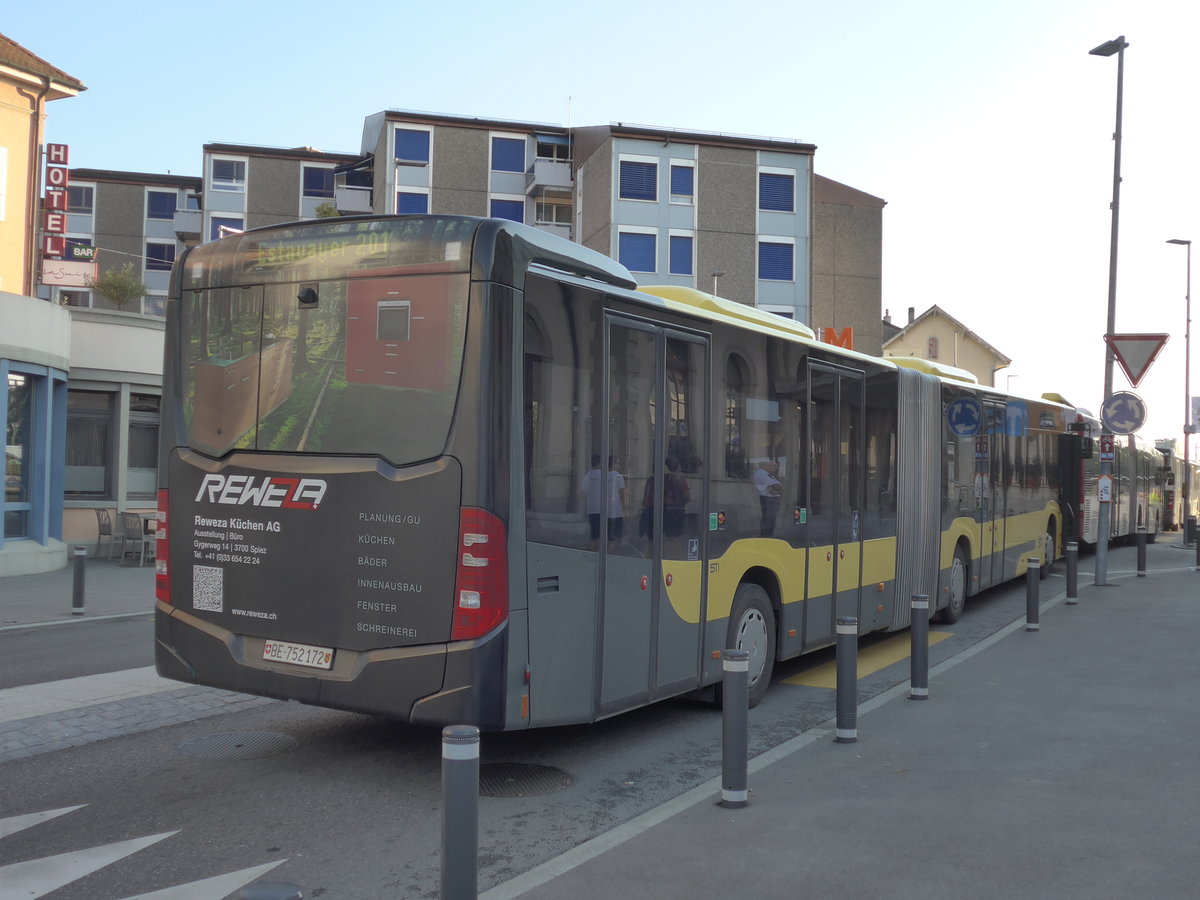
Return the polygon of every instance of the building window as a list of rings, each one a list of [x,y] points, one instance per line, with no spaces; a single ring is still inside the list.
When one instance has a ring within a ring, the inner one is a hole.
[[[32,507],[31,496],[31,468],[33,461],[34,408],[33,403],[33,378],[28,375],[9,372],[7,382],[7,411],[5,432],[4,481],[4,511],[3,534],[5,538],[29,537],[29,515]]]
[[[694,200],[694,166],[672,164],[670,170],[670,202],[678,204],[692,204]]]
[[[563,202],[555,202],[547,200],[538,200],[535,206],[536,223],[541,224],[551,224],[568,226],[572,225],[572,207],[569,201]]]
[[[500,137],[493,137],[491,143],[491,170],[496,171],[524,173],[525,169],[525,140]]]
[[[111,494],[112,421],[114,409],[113,394],[105,392],[69,390],[67,405],[67,437],[65,479],[64,484],[66,497],[75,499],[88,498],[108,498]]]
[[[758,278],[764,280],[787,281],[794,281],[794,245],[790,243],[782,243],[766,241],[760,241],[758,247]]]
[[[428,193],[398,191],[396,197],[396,213],[401,214],[417,214],[422,215],[428,213]]]
[[[671,235],[669,239],[669,274],[678,275],[693,275],[693,238],[689,236]]]
[[[303,166],[302,174],[303,196],[315,198],[333,198],[334,194],[333,168],[310,166]]]
[[[620,160],[619,197],[623,199],[644,200],[653,201],[657,200],[657,163],[624,160]]]
[[[68,212],[78,214],[92,214],[94,207],[94,188],[84,186],[68,186],[67,193]]]
[[[147,191],[147,219],[173,219],[176,210],[177,200],[177,194],[173,192],[154,191]]]
[[[91,305],[91,296],[89,291],[83,290],[61,290],[59,294],[59,299],[62,304],[72,307],[81,308],[89,308]]]
[[[127,498],[131,500],[149,500],[155,498],[157,485],[157,448],[160,417],[160,398],[156,395],[133,393],[130,396],[129,411],[127,483]]]
[[[241,160],[224,159],[214,158],[212,162],[211,175],[211,188],[216,191],[242,192],[245,188],[246,172],[246,162]]]
[[[618,261],[632,272],[656,272],[656,235],[652,233],[628,232],[621,232],[618,237]]]
[[[518,222],[524,222],[524,202],[520,200],[492,199],[490,203],[490,217],[508,219]]]
[[[938,359],[938,338],[934,336],[928,339],[928,359],[933,360]]]
[[[430,155],[430,132],[425,130],[416,130],[397,128],[394,133],[395,147],[395,160],[407,164],[424,165],[428,164]]]
[[[176,254],[176,248],[174,244],[147,242],[145,249],[145,266],[148,271],[170,271],[174,263]]]
[[[239,232],[243,230],[243,219],[230,217],[220,217],[214,216],[210,221],[210,231],[209,240],[215,240],[224,236],[228,233]],[[226,229],[223,233],[222,229]]]
[[[562,161],[569,161],[571,157],[570,139],[565,135],[536,135],[536,154],[538,158]]]
[[[795,179],[793,175],[788,175],[759,172],[759,210],[793,212],[795,208]]]

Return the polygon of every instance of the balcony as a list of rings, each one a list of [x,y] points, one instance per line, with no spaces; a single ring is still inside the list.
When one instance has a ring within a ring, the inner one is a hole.
[[[564,191],[570,191],[572,187],[571,162],[539,158],[535,160],[533,166],[527,171],[526,188],[526,196],[539,194],[546,190]]]
[[[335,203],[339,213],[348,214],[368,214],[372,212],[372,189],[368,187],[341,185],[335,185]]]
[[[567,240],[571,240],[571,226],[557,223],[540,221],[535,223],[534,227],[541,231],[561,237]]]
[[[174,215],[173,228],[178,238],[182,241],[199,241],[201,237],[202,217],[202,212],[198,210],[177,210]]]

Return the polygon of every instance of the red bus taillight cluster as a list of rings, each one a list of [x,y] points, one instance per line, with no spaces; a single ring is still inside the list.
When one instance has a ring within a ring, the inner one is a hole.
[[[169,569],[168,560],[168,521],[167,506],[168,490],[158,490],[157,495],[155,557],[155,594],[157,599],[165,603],[170,603]]]
[[[480,638],[504,621],[508,614],[508,583],[506,533],[502,521],[491,513],[477,508],[463,508],[460,513],[458,557],[451,641]]]

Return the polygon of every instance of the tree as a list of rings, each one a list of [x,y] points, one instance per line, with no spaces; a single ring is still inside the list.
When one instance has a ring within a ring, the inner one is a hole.
[[[146,295],[150,289],[140,280],[140,275],[133,262],[127,262],[121,265],[103,272],[99,278],[86,278],[86,286],[95,291],[111,303],[117,310],[124,310],[126,306]]]

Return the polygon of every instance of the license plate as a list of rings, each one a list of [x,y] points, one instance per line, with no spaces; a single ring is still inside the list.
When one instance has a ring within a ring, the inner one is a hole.
[[[331,668],[334,651],[328,648],[281,641],[267,640],[264,646],[263,659],[278,662],[307,667],[327,670]]]

